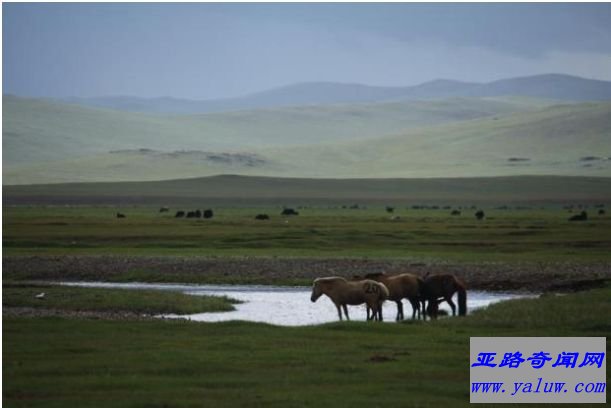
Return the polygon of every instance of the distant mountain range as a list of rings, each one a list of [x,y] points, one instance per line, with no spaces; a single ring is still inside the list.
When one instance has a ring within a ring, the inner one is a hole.
[[[568,101],[604,101],[611,100],[611,82],[595,80],[560,74],[545,74],[533,76],[506,79],[485,83],[476,83],[447,80],[434,80],[416,86],[398,87],[385,87],[329,82],[309,82],[290,85],[248,95],[242,97],[210,100],[191,100],[168,97],[152,98],[144,98],[128,96],[115,96],[84,98],[73,97],[60,99],[61,101],[80,105],[124,111],[163,114],[190,114],[231,111],[289,106],[380,102],[387,101],[405,101],[465,97],[523,96]]]

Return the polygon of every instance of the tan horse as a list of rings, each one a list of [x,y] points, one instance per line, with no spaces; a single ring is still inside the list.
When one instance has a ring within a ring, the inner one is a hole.
[[[423,300],[429,303],[427,311],[431,318],[437,318],[439,304],[445,300],[450,306],[452,310],[452,315],[456,316],[456,306],[452,300],[453,293],[458,293],[458,309],[459,316],[465,316],[467,312],[467,307],[466,286],[454,274],[439,274],[426,277],[421,288],[421,295]]]
[[[340,321],[342,320],[342,307],[347,320],[350,320],[348,314],[347,305],[359,305],[365,303],[373,312],[372,319],[383,320],[382,313],[382,304],[388,297],[388,289],[381,283],[371,280],[364,280],[356,282],[347,281],[344,277],[327,277],[314,280],[312,290],[311,301],[315,303],[317,299],[324,294],[328,296],[336,306]],[[370,319],[368,313],[368,321]]]
[[[407,298],[411,305],[413,310],[412,319],[416,319],[416,313],[419,319],[421,315],[420,300],[420,286],[423,282],[421,278],[416,275],[408,273],[404,273],[396,275],[388,275],[384,273],[373,273],[365,275],[365,278],[375,280],[385,285],[389,291],[389,295],[388,299],[396,302],[397,306],[397,310],[396,321],[404,319],[402,298]]]

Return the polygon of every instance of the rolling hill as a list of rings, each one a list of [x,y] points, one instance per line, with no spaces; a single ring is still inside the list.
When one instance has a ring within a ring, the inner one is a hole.
[[[611,176],[611,103],[586,103],[571,105],[557,105],[530,112],[517,113],[500,117],[491,117],[408,130],[389,136],[346,143],[333,143],[284,149],[267,153],[272,157],[282,157],[295,168],[305,169],[315,160],[316,166],[306,174],[311,177],[323,177],[328,174],[338,177],[444,177],[450,175],[457,177],[475,177],[483,175],[500,176],[528,174]]]
[[[10,170],[16,166],[32,165],[107,153],[111,151],[143,148],[170,152],[188,150],[217,151],[248,151],[272,146],[277,147],[369,138],[396,132],[404,129],[532,110],[547,102],[523,98],[493,99],[463,98],[439,101],[394,102],[385,103],[310,106],[252,110],[212,114],[180,116],[170,115],[155,115],[91,108],[36,99],[3,96],[3,127],[4,171]]]
[[[541,106],[535,100],[505,99],[457,99],[431,102],[376,104],[308,108],[253,111],[241,112],[251,119],[241,124],[237,116],[227,122],[226,132],[234,126],[244,126],[244,137],[219,131],[214,135],[229,135],[222,141],[241,144],[245,137],[261,138],[250,149],[239,151],[214,150],[202,139],[180,133],[177,120],[185,117],[170,117],[177,129],[176,133],[167,133],[161,140],[168,144],[165,149],[146,143],[144,138],[131,139],[131,144],[144,143],[137,149],[128,145],[121,149],[90,154],[86,150],[69,158],[46,162],[39,159],[28,163],[4,164],[4,184],[18,184],[99,181],[156,180],[227,174],[325,178],[446,177],[466,177],[524,175],[611,176],[611,103],[586,103],[566,105]],[[200,115],[187,118],[191,123],[214,115]],[[473,115],[471,108],[479,104],[488,108]],[[5,138],[5,157],[13,151]],[[103,129],[97,129],[100,138],[105,134]],[[297,140],[285,140],[297,134]],[[109,147],[100,143],[100,149]],[[522,110],[510,107],[518,105]]]
[[[532,76],[506,79],[485,83],[475,83],[447,80],[435,80],[414,86],[396,87],[386,87],[328,82],[316,82],[300,83],[276,88],[236,98],[209,100],[190,100],[166,97],[158,98],[141,98],[129,96],[111,96],[92,98],[63,98],[63,102],[87,106],[135,112],[184,114],[204,113],[291,106],[328,104],[365,103],[388,101],[403,101],[457,97],[522,96],[571,101],[600,101],[611,100],[611,82],[595,80],[560,74],[546,74]]]

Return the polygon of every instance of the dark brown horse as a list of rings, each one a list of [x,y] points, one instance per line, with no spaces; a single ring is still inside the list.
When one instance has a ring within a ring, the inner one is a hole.
[[[396,321],[403,320],[404,318],[402,299],[407,298],[412,307],[412,319],[416,319],[416,313],[420,319],[421,312],[419,298],[420,300],[420,286],[422,282],[421,278],[415,275],[408,273],[403,273],[396,275],[388,275],[384,273],[371,273],[366,275],[364,279],[371,279],[383,284],[388,288],[389,292],[388,300],[396,302],[397,310]],[[363,279],[359,276],[354,276],[354,280]]]
[[[453,293],[458,293],[458,312],[459,316],[465,316],[467,312],[467,301],[465,284],[458,279],[454,274],[439,274],[429,276],[425,278],[421,287],[420,294],[423,301],[428,302],[427,312],[431,318],[437,319],[439,303],[445,300],[450,306],[452,310],[452,315],[456,316],[456,306],[452,300]]]

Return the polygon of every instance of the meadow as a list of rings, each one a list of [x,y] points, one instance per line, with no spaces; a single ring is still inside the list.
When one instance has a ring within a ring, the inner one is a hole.
[[[184,256],[214,256],[399,258],[422,261],[480,262],[484,261],[515,262],[540,262],[557,261],[594,262],[611,260],[611,218],[606,214],[598,215],[598,208],[589,208],[589,220],[582,222],[571,222],[567,219],[575,213],[559,207],[531,207],[519,209],[515,207],[483,207],[486,219],[476,220],[474,207],[461,208],[461,215],[451,215],[452,206],[416,210],[411,206],[395,206],[391,214],[384,206],[372,205],[352,209],[346,206],[294,207],[301,213],[297,216],[281,216],[282,206],[248,208],[214,207],[213,219],[174,218],[176,209],[195,210],[195,206],[176,207],[165,213],[159,213],[159,207],[126,206],[122,207],[84,206],[3,207],[3,255],[120,255],[155,256],[169,255]],[[269,214],[270,220],[255,220],[255,214]],[[126,218],[116,218],[117,211],[125,214]]]
[[[3,404],[14,407],[58,407],[71,406],[116,407],[273,406],[283,407],[310,406],[412,406],[416,407],[467,406],[469,399],[469,336],[607,336],[611,329],[611,287],[563,296],[550,295],[535,299],[503,302],[463,318],[449,318],[432,322],[410,321],[400,324],[343,322],[317,326],[288,328],[243,322],[205,324],[180,321],[124,321],[53,318],[3,318]]]
[[[611,255],[611,217],[597,212],[605,207],[607,178],[519,178],[480,180],[385,180],[377,182],[220,177],[169,182],[5,187],[3,214],[3,404],[16,407],[90,406],[95,407],[292,406],[467,406],[469,395],[468,352],[469,336],[606,336],[611,329],[611,288],[608,284]],[[172,311],[186,313],[230,309],[233,301],[164,293],[57,287],[39,281],[80,280],[308,285],[313,277],[364,270],[384,270],[396,260],[396,265],[450,266],[451,273],[481,265],[480,281],[491,283],[488,289],[525,288],[520,279],[537,279],[535,290],[551,283],[569,283],[572,291],[580,281],[602,288],[561,296],[550,293],[535,299],[504,302],[462,318],[384,324],[349,322],[303,327],[280,327],[247,322],[201,323],[143,318],[142,314]],[[176,210],[214,209],[213,219],[174,218]],[[567,219],[587,206],[588,221],[571,222]],[[284,203],[299,211],[298,216],[280,216]],[[43,291],[50,294],[43,302],[34,296]],[[270,220],[255,220],[255,214],[269,214]],[[486,217],[477,221],[474,214],[480,208]],[[159,213],[160,205],[170,205],[170,212]],[[492,273],[510,264],[503,276]],[[502,200],[518,196],[528,203]],[[450,212],[460,208],[460,216]]]

